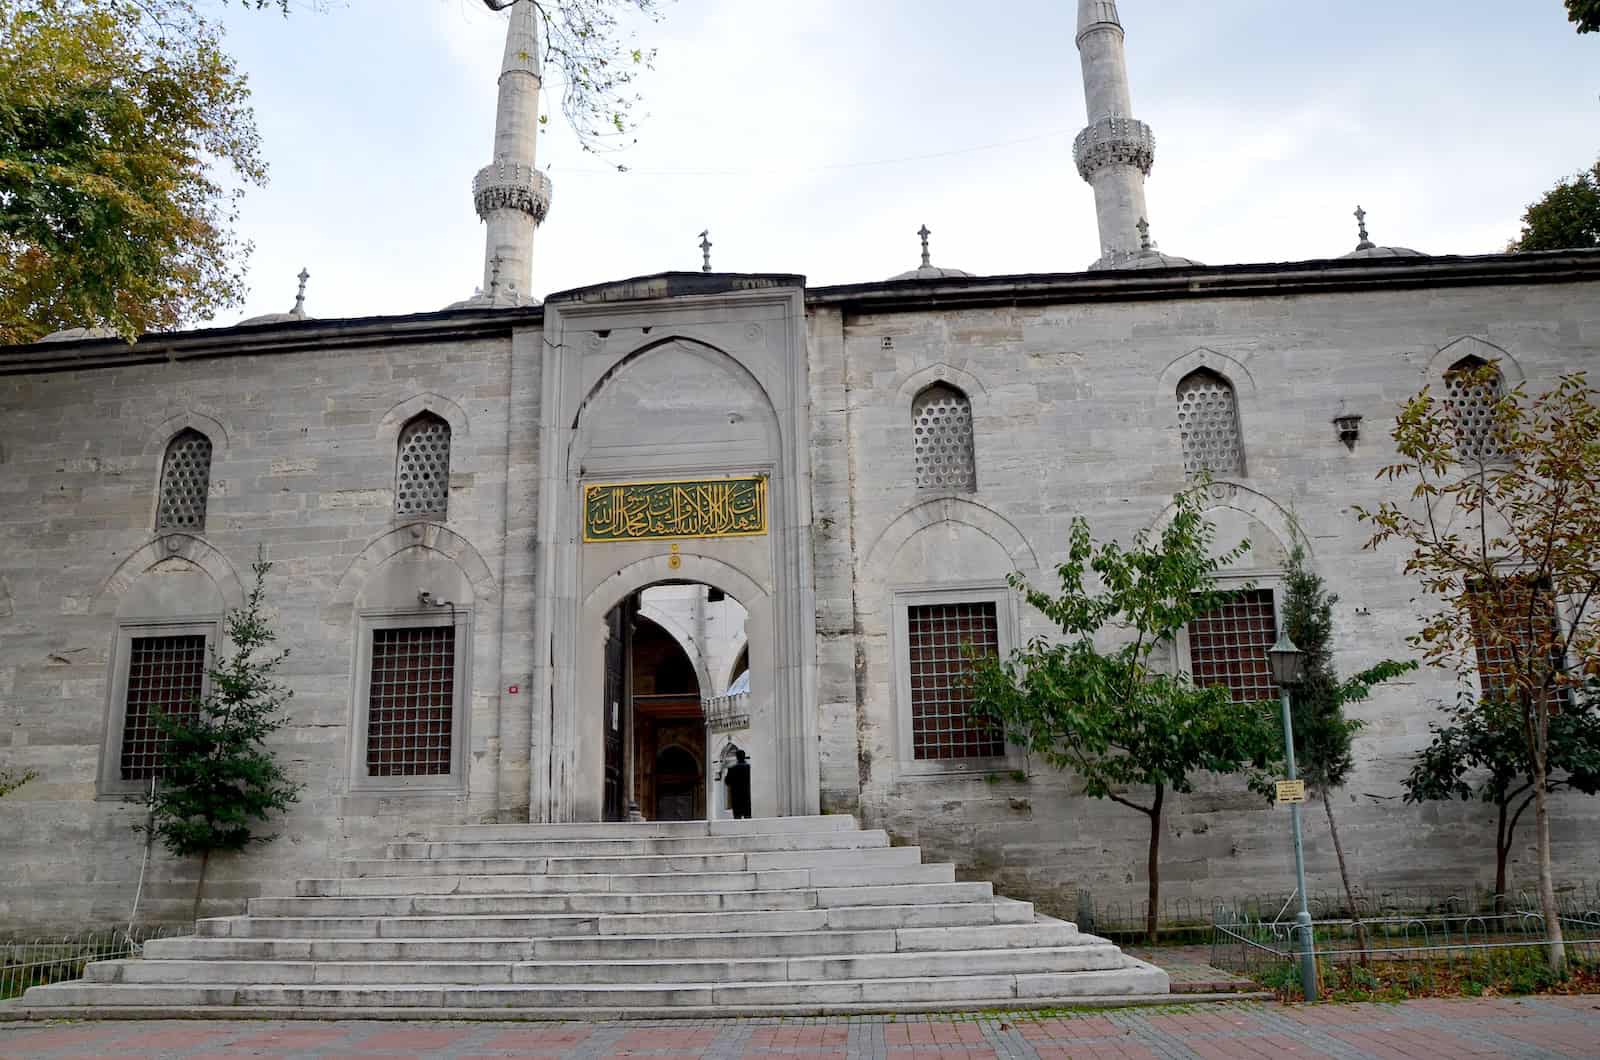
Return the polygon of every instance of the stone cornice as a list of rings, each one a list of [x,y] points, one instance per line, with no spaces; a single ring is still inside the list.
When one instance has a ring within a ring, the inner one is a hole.
[[[329,351],[511,336],[514,328],[539,325],[543,317],[542,306],[492,310],[457,310],[415,315],[314,320],[150,334],[131,344],[120,338],[0,346],[0,375],[54,372],[241,356],[274,355],[308,350]]]
[[[1352,260],[1332,259],[1282,263],[1002,276],[844,285],[807,289],[807,306],[835,306],[855,312],[1056,303],[1115,302],[1208,298],[1307,296],[1330,292],[1402,290],[1480,285],[1600,283],[1600,249],[1535,253]]]

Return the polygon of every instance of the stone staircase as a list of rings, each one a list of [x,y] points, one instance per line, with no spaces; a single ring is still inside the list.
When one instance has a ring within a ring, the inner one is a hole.
[[[441,829],[434,837],[390,843],[386,859],[345,862],[339,878],[301,880],[293,897],[251,899],[245,915],[201,920],[194,936],[150,941],[142,959],[96,962],[80,981],[35,987],[9,1006],[12,1017],[221,1015],[504,1018],[811,1014],[1039,1006],[1169,992],[1168,975],[1066,922],[1034,914],[1031,904],[994,896],[987,882],[956,882],[951,864],[922,864],[918,847],[891,847],[884,831],[863,830],[843,815],[708,822],[465,826]]]

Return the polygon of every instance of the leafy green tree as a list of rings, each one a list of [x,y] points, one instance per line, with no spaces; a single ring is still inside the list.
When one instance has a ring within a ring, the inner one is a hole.
[[[1319,796],[1327,821],[1346,898],[1362,954],[1366,953],[1366,939],[1332,805],[1331,792],[1343,787],[1354,767],[1353,739],[1363,722],[1345,717],[1345,706],[1367,699],[1375,685],[1417,669],[1416,661],[1383,661],[1345,681],[1340,680],[1333,664],[1333,606],[1339,598],[1327,592],[1321,577],[1306,565],[1304,549],[1297,544],[1291,553],[1285,581],[1284,629],[1304,655],[1305,667],[1302,681],[1290,694],[1297,769],[1309,788]]]
[[[1600,32],[1600,0],[1564,0],[1569,20],[1576,24],[1578,33]]]
[[[1600,247],[1600,160],[1591,170],[1577,173],[1569,180],[1561,182],[1525,210],[1521,235],[1510,246],[1511,251],[1532,251],[1591,248]]]
[[[257,826],[297,801],[299,786],[292,782],[263,741],[287,722],[280,712],[292,694],[274,676],[289,652],[269,653],[276,636],[264,615],[265,578],[273,565],[259,556],[253,566],[255,583],[243,606],[229,612],[226,624],[232,653],[223,658],[214,652],[208,669],[209,689],[194,713],[156,715],[165,743],[160,780],[149,799],[152,831],[172,855],[202,857],[193,913],[198,917],[207,868],[214,852],[237,852],[275,837],[257,833]]]
[[[1450,711],[1448,724],[1430,724],[1433,740],[1418,756],[1405,782],[1407,802],[1481,799],[1496,809],[1496,905],[1502,907],[1509,888],[1507,864],[1520,820],[1535,798],[1531,766],[1520,713],[1515,707],[1462,695]],[[1570,790],[1589,795],[1600,793],[1600,686],[1592,682],[1571,707],[1552,714],[1549,720],[1549,767],[1546,778],[1546,792]]]
[[[186,0],[0,0],[0,342],[28,342],[58,328],[109,327],[131,339],[141,332],[174,328],[243,301],[242,269],[250,248],[233,231],[242,190],[267,179],[245,79],[221,46],[221,32]],[[234,188],[217,172],[220,166],[232,171]]]
[[[32,770],[15,771],[7,769],[0,769],[0,797],[7,795],[37,777],[37,772]]]
[[[1374,529],[1368,548],[1394,543],[1407,551],[1404,572],[1418,578],[1433,607],[1408,641],[1429,665],[1455,670],[1464,686],[1474,679],[1510,708],[1523,738],[1534,799],[1539,894],[1551,971],[1560,974],[1565,969],[1565,947],[1554,887],[1548,804],[1552,759],[1552,723],[1568,693],[1600,674],[1600,581],[1600,397],[1581,372],[1562,376],[1551,390],[1529,398],[1521,386],[1502,394],[1496,365],[1462,371],[1459,382],[1468,392],[1500,395],[1488,401],[1486,424],[1425,389],[1404,403],[1392,433],[1400,460],[1378,472],[1390,482],[1412,484],[1406,496],[1356,513]]]
[[[1246,542],[1217,558],[1210,553],[1214,529],[1204,516],[1197,490],[1177,495],[1174,516],[1157,535],[1142,530],[1126,550],[1114,542],[1096,545],[1084,518],[1072,520],[1068,559],[1057,568],[1060,589],[1054,594],[1031,587],[1017,574],[1010,580],[1032,606],[1058,627],[1064,639],[1035,638],[1006,658],[975,658],[973,685],[976,712],[1002,726],[1008,738],[1058,768],[1074,770],[1091,797],[1107,799],[1145,815],[1149,822],[1147,934],[1155,941],[1159,908],[1159,849],[1168,794],[1191,792],[1197,772],[1230,773],[1268,768],[1282,747],[1273,703],[1234,703],[1225,687],[1197,687],[1185,673],[1162,665],[1178,632],[1193,619],[1224,604],[1231,595],[1217,588],[1215,574],[1248,551]],[[1142,801],[1130,788],[1146,789]]]

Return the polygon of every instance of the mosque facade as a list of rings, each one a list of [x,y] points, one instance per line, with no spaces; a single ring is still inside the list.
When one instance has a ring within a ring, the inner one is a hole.
[[[514,8],[501,76],[494,157],[472,183],[487,235],[482,287],[446,310],[380,318],[313,319],[304,308],[227,327],[119,340],[82,332],[0,352],[0,712],[5,764],[40,774],[2,805],[0,927],[12,930],[120,922],[141,887],[146,917],[187,914],[196,867],[145,849],[142,797],[160,770],[155,710],[181,709],[205,688],[207,652],[222,647],[223,615],[245,599],[258,549],[274,564],[266,588],[293,698],[273,746],[304,790],[268,845],[213,866],[208,908],[217,912],[407,834],[450,823],[718,817],[730,812],[718,777],[739,751],[750,761],[755,816],[848,812],[1051,911],[1142,894],[1146,822],[972,722],[966,708],[964,645],[1004,652],[1049,630],[1006,583],[1013,573],[1050,586],[1077,514],[1105,541],[1157,526],[1201,473],[1219,542],[1252,544],[1223,582],[1248,589],[1170,646],[1174,664],[1247,700],[1276,696],[1263,656],[1281,617],[1284,561],[1297,544],[1336,594],[1337,666],[1346,674],[1400,653],[1425,604],[1394,550],[1369,551],[1351,509],[1391,495],[1374,473],[1395,457],[1387,429],[1401,401],[1425,385],[1458,389],[1453,370],[1492,362],[1503,385],[1541,389],[1600,355],[1600,252],[1437,257],[1372,242],[1321,261],[1209,266],[1156,249],[1143,196],[1156,140],[1133,113],[1120,17],[1114,0],[1081,0],[1078,36],[1089,118],[1073,154],[1095,197],[1101,244],[1092,266],[1058,273],[978,277],[934,263],[927,227],[919,266],[885,281],[819,288],[786,274],[660,273],[532,298],[534,241],[553,194],[533,155],[540,68],[530,5]],[[1480,803],[1406,805],[1401,780],[1459,687],[1455,676],[1423,670],[1360,703],[1355,775],[1335,797],[1355,878],[1370,886],[1483,885],[1493,879],[1493,816]],[[1194,899],[1290,889],[1288,821],[1232,777],[1172,800],[1162,844],[1166,892]],[[1590,802],[1562,795],[1551,823],[1560,879],[1582,878],[1600,853]],[[1313,819],[1307,854],[1314,887],[1334,883],[1331,843]],[[1532,855],[1519,848],[1512,873],[1527,878]],[[1456,393],[1464,409],[1493,395]]]

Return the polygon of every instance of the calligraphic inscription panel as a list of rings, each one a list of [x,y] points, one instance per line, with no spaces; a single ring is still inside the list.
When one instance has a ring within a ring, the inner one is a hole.
[[[730,479],[592,484],[584,486],[584,542],[613,542],[668,539],[753,536],[767,533],[767,478],[759,476]]]

